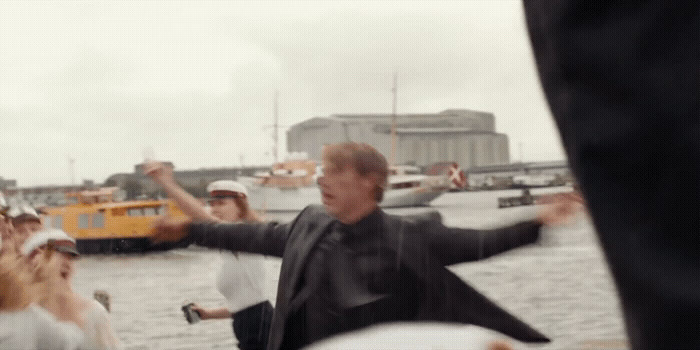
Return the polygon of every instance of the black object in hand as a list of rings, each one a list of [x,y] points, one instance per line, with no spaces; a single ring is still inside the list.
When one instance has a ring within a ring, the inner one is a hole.
[[[200,314],[196,311],[192,309],[193,303],[189,303],[187,304],[182,306],[182,310],[186,319],[188,323],[193,324],[199,322],[201,319]]]

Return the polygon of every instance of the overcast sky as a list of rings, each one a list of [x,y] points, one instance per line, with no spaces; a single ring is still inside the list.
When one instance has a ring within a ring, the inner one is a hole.
[[[87,178],[101,183],[111,174],[132,172],[133,165],[143,160],[145,150],[152,149],[157,159],[173,161],[177,169],[191,169],[236,166],[256,164],[272,163],[272,129],[275,91],[279,91],[279,123],[288,126],[312,117],[343,113],[392,113],[392,73],[398,72],[397,113],[436,113],[445,109],[460,108],[494,112],[497,132],[508,134],[512,161],[532,161],[565,159],[559,139],[539,85],[524,24],[521,1],[500,0],[426,1],[278,1],[14,1],[2,0],[0,8],[0,177],[17,179],[19,187],[72,183],[69,159],[73,159],[76,184]]]

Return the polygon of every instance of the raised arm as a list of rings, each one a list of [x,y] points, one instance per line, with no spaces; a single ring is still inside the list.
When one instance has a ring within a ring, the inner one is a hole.
[[[143,167],[143,172],[150,177],[164,189],[170,198],[174,200],[180,209],[187,215],[193,219],[198,221],[221,222],[221,221],[206,211],[203,204],[197,199],[178,185],[174,178],[172,170],[164,164],[159,162],[147,162]]]

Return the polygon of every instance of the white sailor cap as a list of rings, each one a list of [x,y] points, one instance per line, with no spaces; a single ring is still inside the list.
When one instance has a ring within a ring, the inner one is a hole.
[[[231,180],[219,180],[211,183],[207,186],[207,191],[212,198],[223,197],[230,197],[232,193],[234,197],[237,194],[241,194],[246,197],[248,197],[248,192],[246,187],[242,184],[238,182]]]
[[[35,250],[44,246],[49,246],[57,251],[69,253],[75,256],[79,255],[76,245],[76,240],[65,233],[65,232],[59,229],[52,228],[48,228],[40,231],[27,239],[22,248],[22,254],[29,256]]]
[[[12,218],[12,220],[31,220],[40,221],[40,217],[36,210],[29,205],[23,204],[24,205],[12,206],[7,213],[8,216]]]

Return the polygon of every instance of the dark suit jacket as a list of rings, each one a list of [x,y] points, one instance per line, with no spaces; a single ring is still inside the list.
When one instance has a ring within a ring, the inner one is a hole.
[[[646,0],[642,1],[524,0],[526,17],[543,87],[561,134],[571,167],[580,183],[618,289],[631,345],[635,349],[700,349],[700,1]]]
[[[500,308],[444,267],[456,263],[479,260],[536,241],[539,236],[539,223],[526,222],[500,229],[484,231],[444,227],[438,213],[426,216],[403,217],[388,215],[383,213],[383,242],[394,249],[401,263],[411,269],[422,283],[424,291],[415,320],[469,323],[496,330],[517,339],[528,342],[548,342],[547,338]],[[334,220],[321,206],[311,206],[302,211],[295,220],[288,224],[218,224],[196,223],[190,224],[188,240],[202,246],[283,257],[280,274],[277,300],[270,333],[269,349],[279,349],[283,340],[287,320],[294,311],[289,308],[295,297],[295,288],[303,274],[305,263],[313,249]]]

